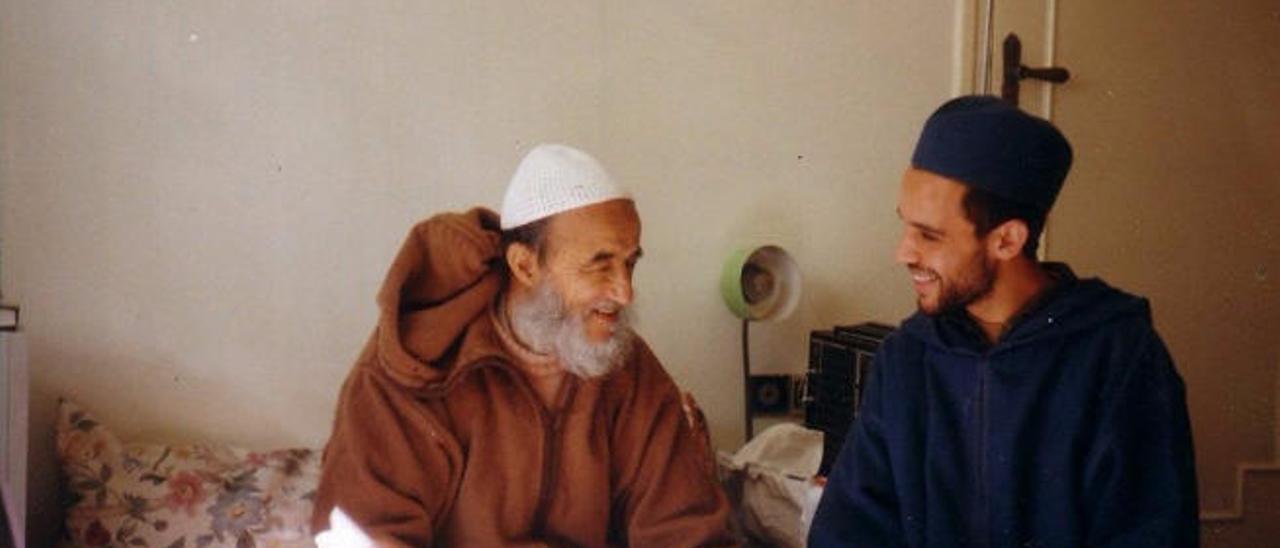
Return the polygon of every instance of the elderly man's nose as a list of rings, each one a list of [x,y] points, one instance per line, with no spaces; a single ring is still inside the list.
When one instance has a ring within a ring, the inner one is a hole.
[[[630,305],[634,298],[634,291],[631,280],[629,275],[623,274],[614,278],[611,283],[610,288],[609,297],[621,305],[624,306]]]

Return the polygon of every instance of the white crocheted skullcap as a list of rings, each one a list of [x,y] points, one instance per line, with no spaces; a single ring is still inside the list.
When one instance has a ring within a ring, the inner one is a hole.
[[[615,199],[630,199],[630,194],[613,180],[597,160],[581,150],[561,144],[541,144],[529,151],[515,170],[505,194],[501,212],[501,228],[505,230],[519,227],[570,210]]]

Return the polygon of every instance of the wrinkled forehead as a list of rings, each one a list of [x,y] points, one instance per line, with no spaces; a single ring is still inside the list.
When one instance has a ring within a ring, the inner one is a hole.
[[[552,253],[565,253],[575,255],[593,255],[602,251],[627,255],[640,246],[641,222],[633,201],[629,199],[616,199],[563,212],[550,218],[547,229],[546,242]]]

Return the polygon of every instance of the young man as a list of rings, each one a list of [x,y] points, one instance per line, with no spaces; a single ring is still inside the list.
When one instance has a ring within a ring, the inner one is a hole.
[[[927,121],[901,187],[898,213],[905,227],[895,258],[909,270],[920,308],[881,346],[858,419],[833,469],[809,533],[811,546],[991,546],[996,547],[1197,546],[1198,510],[1192,445],[1183,384],[1151,322],[1148,301],[1112,288],[1097,278],[1078,279],[1065,264],[1038,262],[1035,254],[1039,233],[1071,165],[1071,146],[1054,126],[992,97],[964,97],[944,103]]]
[[[628,326],[625,311],[633,300],[632,271],[640,257],[640,221],[633,202],[594,159],[578,150],[558,144],[533,148],[517,169],[504,198],[502,218],[482,209],[434,217],[416,226],[395,260],[379,295],[381,322],[344,385],[316,499],[314,531],[325,530],[334,507],[379,545],[534,546],[702,546],[731,544],[727,501],[717,482],[705,433],[686,411],[682,394],[643,341]]]

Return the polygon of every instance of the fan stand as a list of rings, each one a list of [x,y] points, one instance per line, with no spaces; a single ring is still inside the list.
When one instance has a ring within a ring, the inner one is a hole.
[[[742,319],[742,370],[744,401],[743,409],[744,413],[744,445],[753,438],[753,416],[751,402],[750,370],[749,347],[749,330],[750,320]]]

